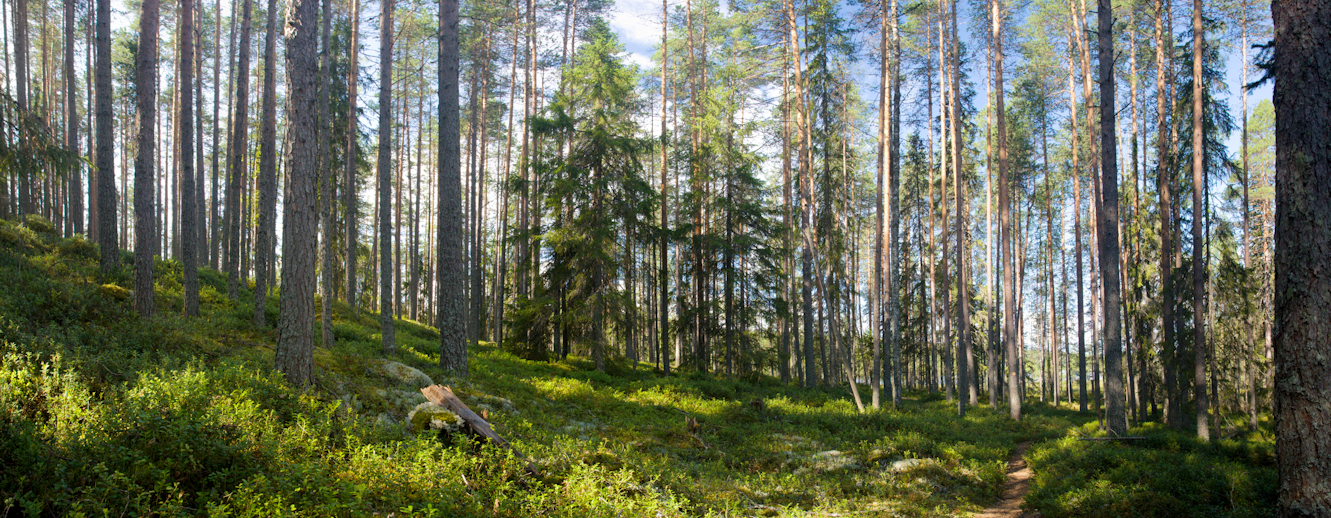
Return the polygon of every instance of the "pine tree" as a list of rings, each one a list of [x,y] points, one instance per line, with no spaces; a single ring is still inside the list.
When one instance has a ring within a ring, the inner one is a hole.
[[[285,169],[287,174],[282,251],[282,281],[277,344],[275,356],[277,370],[283,372],[288,382],[294,385],[308,385],[313,383],[313,357],[314,303],[317,232],[316,191],[317,140],[318,65],[317,61],[318,39],[317,27],[318,7],[316,0],[288,0],[285,35],[287,82],[287,100],[286,111],[290,116],[289,128],[290,148]]]
[[[468,374],[465,334],[466,308],[463,291],[465,284],[465,255],[463,247],[461,164],[460,157],[459,80],[458,2],[454,0],[440,0],[439,77],[439,121],[440,141],[438,163],[439,170],[438,231],[437,241],[440,247],[437,269],[438,281],[438,312],[437,317],[441,343],[440,366],[463,377]]]
[[[255,279],[253,317],[254,325],[259,328],[265,327],[266,303],[269,290],[267,284],[270,270],[276,268],[275,259],[272,255],[276,237],[276,176],[277,172],[276,149],[276,21],[277,1],[269,0],[267,12],[263,65],[263,78],[261,109],[260,163],[258,182],[258,219],[255,237]]]
[[[393,286],[393,259],[392,250],[393,236],[390,220],[392,213],[392,177],[391,172],[393,137],[392,120],[392,92],[393,48],[394,33],[393,18],[395,2],[391,0],[381,0],[380,27],[380,52],[378,154],[377,158],[378,184],[377,190],[378,206],[379,265],[378,269],[379,285],[380,321],[382,332],[382,348],[387,354],[396,350],[393,318],[396,298]]]
[[[118,240],[116,209],[117,200],[114,169],[114,118],[112,98],[110,14],[110,0],[96,0],[96,58],[95,101],[96,123],[96,165],[97,226],[96,230],[100,251],[100,270],[104,278],[120,263]]]
[[[138,123],[137,154],[135,161],[134,204],[135,220],[134,306],[139,315],[146,318],[154,314],[154,249],[157,233],[157,209],[154,198],[156,190],[154,161],[156,145],[157,86],[158,79],[157,47],[160,16],[158,0],[146,0],[142,3],[139,30],[140,41],[135,63]]]
[[[1331,183],[1331,115],[1324,104],[1331,86],[1331,2],[1326,0],[1277,0],[1272,3],[1275,40],[1271,71],[1274,79],[1276,171],[1275,186],[1275,354],[1275,413],[1276,455],[1279,474],[1278,513],[1285,518],[1331,515],[1331,460],[1322,452],[1331,451],[1331,435],[1324,433],[1331,425],[1331,368],[1326,353],[1331,334],[1331,283],[1324,274],[1331,268],[1331,259],[1325,252],[1331,244],[1331,199],[1325,195]]]
[[[199,285],[197,268],[198,238],[195,186],[194,135],[194,76],[194,0],[181,0],[178,16],[180,27],[178,35],[180,60],[182,64],[177,84],[180,106],[179,112],[181,165],[180,171],[181,225],[181,261],[183,270],[184,314],[196,317],[199,313]]]

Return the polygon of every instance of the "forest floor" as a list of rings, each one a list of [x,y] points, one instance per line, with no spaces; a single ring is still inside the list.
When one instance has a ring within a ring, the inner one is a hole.
[[[226,300],[224,276],[211,269],[200,270],[202,317],[181,317],[180,267],[175,262],[157,262],[156,317],[141,319],[130,310],[129,254],[120,270],[103,280],[96,272],[97,249],[82,239],[58,239],[40,219],[0,223],[0,516],[160,515],[269,516],[971,516],[1002,500],[1013,450],[1024,443],[1032,477],[1023,505],[1046,516],[1270,516],[1275,490],[1268,428],[1208,444],[1151,423],[1132,432],[1150,438],[1131,445],[1076,440],[1099,432],[1089,414],[1032,403],[1019,423],[986,406],[972,407],[964,419],[938,394],[910,393],[899,409],[857,413],[845,389],[797,389],[765,376],[734,378],[689,372],[663,377],[650,366],[612,357],[603,373],[581,356],[556,361],[528,360],[486,342],[468,349],[471,376],[457,379],[438,369],[438,331],[410,320],[396,320],[397,351],[382,353],[377,315],[334,303],[335,347],[315,349],[316,383],[307,389],[290,387],[272,368],[278,298],[265,299],[266,326],[253,326],[253,293],[243,289],[239,302]],[[424,400],[418,389],[430,384],[449,385],[473,410],[488,415],[494,429],[531,458],[541,475],[532,476],[512,453],[434,431],[444,420],[409,418]]]
[[[988,507],[978,514],[975,518],[1035,518],[1039,516],[1038,511],[1025,511],[1021,508],[1026,495],[1030,490],[1030,484],[1033,477],[1033,473],[1025,461],[1023,456],[1030,447],[1030,441],[1023,441],[1017,445],[1015,450],[1008,459],[1007,466],[1006,481],[998,501]]]

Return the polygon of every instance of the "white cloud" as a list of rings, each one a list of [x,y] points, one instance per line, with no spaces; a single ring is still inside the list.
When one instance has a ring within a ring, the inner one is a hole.
[[[620,39],[628,48],[632,52],[644,52],[649,53],[660,40],[660,4],[651,0],[622,0],[617,3],[609,19],[610,26],[618,35]]]

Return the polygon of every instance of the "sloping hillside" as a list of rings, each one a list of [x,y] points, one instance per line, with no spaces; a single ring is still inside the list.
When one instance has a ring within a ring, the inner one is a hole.
[[[0,222],[0,515],[398,516],[766,516],[813,515],[927,516],[967,514],[990,504],[1001,491],[1006,457],[1018,441],[1059,438],[1085,421],[1071,411],[1043,408],[1016,424],[987,408],[974,409],[962,420],[938,396],[909,399],[902,411],[858,414],[842,390],[796,390],[769,379],[727,380],[699,375],[661,377],[645,364],[634,369],[620,358],[603,374],[581,357],[553,363],[527,361],[485,343],[470,350],[471,378],[453,379],[437,368],[437,333],[428,326],[400,320],[398,354],[386,358],[379,350],[377,316],[335,304],[336,347],[316,350],[317,384],[307,389],[291,388],[271,368],[275,331],[251,326],[252,305],[226,301],[223,278],[213,270],[202,271],[202,317],[182,318],[178,267],[172,262],[157,263],[159,316],[145,320],[131,312],[126,271],[98,280],[95,249],[82,239],[57,239],[39,219],[23,225]],[[525,474],[524,462],[499,449],[435,431],[445,419],[407,419],[423,398],[417,390],[431,383],[446,384],[534,460],[542,476]],[[1041,461],[1056,467],[1060,442],[1049,442]],[[268,298],[269,323],[276,321],[276,298]]]

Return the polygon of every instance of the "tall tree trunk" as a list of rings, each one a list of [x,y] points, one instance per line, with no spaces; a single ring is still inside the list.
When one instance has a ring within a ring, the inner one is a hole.
[[[378,148],[377,164],[378,178],[378,217],[379,289],[380,323],[382,331],[382,350],[387,353],[393,353],[396,347],[393,318],[395,304],[393,248],[394,235],[392,231],[392,142],[393,138],[392,117],[392,75],[394,30],[393,25],[393,10],[395,4],[393,0],[382,0],[381,4],[380,23],[380,56]]]
[[[1110,0],[1098,0],[1098,17],[1100,96],[1100,108],[1102,196],[1099,213],[1099,235],[1100,263],[1102,275],[1105,318],[1104,330],[1106,374],[1106,419],[1109,433],[1116,436],[1126,434],[1127,428],[1121,358],[1121,302],[1118,180],[1115,133],[1115,91],[1113,35],[1113,10]]]
[[[1164,27],[1169,10],[1166,4],[1169,0],[1155,0],[1156,19],[1155,30],[1156,49],[1157,121],[1157,183],[1160,226],[1160,244],[1161,324],[1163,335],[1163,345],[1161,353],[1162,375],[1166,393],[1165,420],[1170,427],[1181,428],[1179,396],[1177,390],[1175,365],[1178,360],[1174,334],[1173,253],[1171,213],[1172,169],[1169,135],[1166,131],[1170,112],[1166,79],[1170,65],[1167,60],[1168,34]]]
[[[901,225],[899,196],[900,178],[900,127],[901,83],[900,76],[901,48],[899,24],[899,6],[897,0],[891,0],[891,30],[892,66],[889,71],[891,95],[890,134],[890,144],[888,160],[889,186],[889,239],[887,292],[889,297],[888,326],[891,368],[887,376],[894,408],[900,408],[902,396],[901,377],[904,370],[901,366],[900,292],[904,291],[900,276],[901,247],[898,243]]]
[[[272,255],[272,244],[276,238],[276,149],[276,51],[277,1],[270,0],[267,11],[263,65],[263,76],[261,108],[260,164],[257,182],[259,201],[257,229],[255,236],[255,278],[253,320],[255,326],[262,329],[265,325],[266,303],[269,285],[267,285],[270,269],[275,268],[275,259]],[[284,204],[284,216],[290,216],[289,204]]]
[[[1204,204],[1203,193],[1206,181],[1205,168],[1205,141],[1203,129],[1204,92],[1202,75],[1204,51],[1203,47],[1204,29],[1202,23],[1202,0],[1193,0],[1193,40],[1192,141],[1193,208],[1192,227],[1193,255],[1192,261],[1193,285],[1193,304],[1194,364],[1197,436],[1203,441],[1208,441],[1210,436],[1208,425],[1208,402],[1206,382],[1205,275],[1203,229],[1202,217]]]
[[[1076,267],[1077,291],[1078,379],[1078,406],[1080,412],[1085,412],[1087,407],[1087,386],[1084,321],[1084,295],[1082,251],[1081,212],[1081,190],[1080,186],[1081,172],[1079,163],[1080,149],[1078,140],[1077,105],[1075,98],[1075,63],[1070,57],[1068,61],[1069,71],[1069,107],[1071,114],[1071,121],[1069,125],[1072,135],[1072,172],[1074,189],[1073,202],[1074,252]],[[1069,28],[1069,45],[1071,46],[1075,37],[1076,26],[1070,19]]]
[[[134,198],[135,222],[134,305],[140,316],[145,318],[154,314],[154,303],[153,252],[158,214],[154,202],[154,160],[156,140],[157,92],[158,68],[157,57],[158,33],[160,17],[158,0],[145,0],[142,4],[139,47],[136,59],[136,107],[138,114],[137,156],[135,162],[135,194]]]
[[[1272,3],[1274,27],[1274,88],[1276,157],[1275,228],[1275,337],[1275,413],[1276,455],[1279,474],[1278,512],[1282,517],[1331,516],[1331,461],[1325,453],[1331,450],[1331,436],[1325,432],[1331,425],[1331,366],[1326,344],[1331,343],[1331,286],[1325,274],[1331,267],[1326,251],[1331,245],[1331,198],[1326,194],[1331,182],[1331,118],[1326,101],[1331,82],[1331,3],[1326,0],[1277,0]]]
[[[793,71],[794,101],[796,106],[795,121],[797,129],[799,174],[802,182],[801,193],[801,226],[807,229],[811,223],[812,200],[809,186],[806,157],[808,152],[806,117],[803,96],[802,60],[795,4],[795,0],[785,0],[786,14]],[[802,248],[802,290],[803,340],[805,367],[805,388],[812,387],[816,382],[813,342],[812,271],[812,252],[807,241]]]
[[[1250,235],[1251,228],[1250,211],[1250,191],[1251,181],[1249,165],[1248,106],[1248,93],[1245,89],[1240,92],[1242,109],[1241,131],[1242,230],[1243,266],[1248,269],[1253,268]],[[1245,291],[1243,304],[1245,336],[1243,344],[1241,361],[1245,370],[1244,405],[1248,411],[1248,429],[1254,432],[1258,426],[1258,416],[1255,378],[1257,366],[1252,360],[1255,349],[1255,327],[1251,320],[1251,294]],[[1240,84],[1244,85],[1248,83],[1248,16],[1249,0],[1242,0],[1241,5],[1241,67]]]
[[[194,109],[195,152],[194,212],[195,260],[197,265],[207,265],[208,255],[208,225],[205,186],[204,122],[203,105],[205,98],[203,93],[204,73],[203,65],[202,28],[206,23],[202,2],[194,1],[195,28],[190,35],[194,56],[194,99],[197,105]]]
[[[225,265],[228,296],[231,300],[239,299],[239,282],[245,273],[241,265],[242,196],[242,191],[246,183],[246,172],[245,161],[248,149],[248,99],[251,17],[252,0],[244,0],[238,53],[239,57],[235,81],[234,112],[231,123],[233,133],[229,147],[229,157],[226,218],[228,222],[226,236],[228,244]]]
[[[1054,193],[1052,180],[1053,172],[1050,166],[1048,148],[1048,92],[1042,88],[1039,109],[1039,116],[1042,164],[1044,171],[1046,206],[1046,250],[1049,269],[1048,276],[1048,337],[1052,359],[1049,366],[1052,372],[1050,379],[1052,397],[1056,408],[1060,400],[1059,385],[1059,339],[1054,276],[1055,261],[1054,252],[1053,215],[1054,211],[1053,202]],[[1066,286],[1066,274],[1062,285]]]
[[[660,164],[660,189],[661,195],[659,259],[658,272],[659,292],[659,319],[658,323],[660,331],[659,345],[664,374],[669,377],[671,366],[671,358],[669,341],[668,308],[668,263],[669,233],[668,209],[669,203],[667,178],[669,169],[668,164],[668,146],[670,139],[667,126],[668,80],[669,55],[668,48],[668,0],[662,0],[662,36],[661,101]],[[783,333],[781,358],[782,366],[782,383],[789,383],[788,359],[789,355],[788,341]],[[786,177],[783,183],[787,199],[789,195],[788,162],[782,172]],[[788,219],[788,208],[786,214]]]
[[[1003,337],[1006,364],[1008,372],[1006,389],[1008,395],[1009,417],[1020,421],[1022,413],[1021,408],[1024,393],[1021,389],[1021,382],[1024,366],[1019,357],[1019,342],[1016,294],[1018,285],[1016,280],[1017,260],[1013,244],[1012,199],[1012,188],[1009,176],[1004,85],[1001,16],[1001,6],[998,0],[993,0],[992,37],[995,42],[994,65],[999,173],[1000,249],[1004,255],[1003,265]]]
[[[438,295],[438,326],[441,338],[441,350],[440,363],[443,368],[462,376],[468,373],[465,336],[465,305],[462,297],[465,281],[461,195],[461,172],[459,130],[458,81],[458,2],[454,0],[440,0],[439,87],[439,219],[437,244],[441,247],[438,259],[439,290]]]
[[[197,268],[198,237],[195,187],[194,106],[194,12],[194,0],[181,0],[178,16],[180,20],[180,29],[177,37],[179,41],[180,77],[177,82],[178,93],[180,101],[179,123],[181,164],[180,173],[181,236],[180,253],[183,271],[184,313],[188,316],[197,316],[199,312],[199,288]]]
[[[964,416],[967,404],[978,405],[978,392],[977,379],[973,375],[975,362],[971,344],[969,278],[966,261],[969,252],[968,241],[968,215],[969,211],[962,174],[963,162],[961,147],[961,99],[959,87],[961,73],[961,48],[957,24],[958,1],[954,0],[951,12],[952,56],[953,79],[950,93],[954,123],[952,127],[952,157],[954,174],[955,204],[957,212],[956,229],[957,238],[958,342],[958,414]],[[1002,9],[995,0],[995,11]]]
[[[359,194],[356,181],[358,129],[358,94],[360,6],[360,0],[351,0],[351,20],[350,55],[348,68],[349,76],[347,83],[348,101],[343,202],[344,208],[346,252],[345,263],[346,301],[358,315],[360,306],[356,296],[357,245]]]
[[[952,402],[957,384],[952,346],[951,294],[949,277],[950,241],[948,230],[950,217],[949,192],[949,178],[956,174],[951,161],[952,148],[949,143],[952,137],[951,125],[957,123],[959,119],[954,112],[950,100],[951,82],[955,79],[950,65],[949,10],[950,4],[941,4],[938,23],[939,37],[939,59],[942,82],[939,93],[941,113],[940,126],[940,230],[942,244],[938,261],[942,279],[936,281],[943,287],[941,291],[941,307],[936,318],[940,323],[942,337],[938,342],[944,389],[948,403]]]
[[[28,0],[15,0],[13,21],[16,91],[20,123],[18,127],[19,143],[20,149],[26,149],[28,145],[27,124],[22,122],[30,115],[29,90],[30,86],[29,53],[30,47],[28,31]],[[23,217],[33,212],[31,179],[35,172],[35,166],[26,152],[18,157],[21,165],[18,175],[18,214]]]
[[[213,89],[211,151],[212,158],[211,167],[212,172],[210,198],[211,202],[208,219],[210,236],[208,254],[210,268],[219,269],[219,252],[221,245],[220,231],[222,223],[219,217],[219,157],[220,153],[219,130],[221,123],[219,116],[220,92],[223,88],[220,78],[220,58],[221,10],[222,0],[215,0],[213,51]],[[230,67],[227,75],[231,75]]]
[[[74,70],[74,30],[75,4],[74,0],[64,0],[64,57],[63,76],[65,84],[64,92],[66,105],[66,128],[65,139],[67,149],[76,155],[80,155],[78,134],[79,118],[77,113],[76,76]],[[80,234],[84,233],[84,214],[82,177],[79,164],[75,164],[69,175],[69,203],[68,217],[70,234]]]
[[[336,205],[333,201],[336,175],[331,166],[331,147],[332,127],[330,101],[331,73],[331,0],[322,0],[321,28],[322,54],[319,70],[318,121],[317,133],[319,169],[322,178],[321,215],[322,238],[321,249],[322,262],[321,299],[321,331],[322,345],[326,348],[331,348],[334,344],[333,326],[332,321],[335,277],[333,263],[333,215]]]
[[[877,155],[876,195],[875,204],[875,231],[873,235],[873,269],[869,299],[870,322],[872,345],[872,369],[869,377],[871,388],[871,404],[874,409],[880,408],[880,384],[879,373],[886,371],[882,367],[881,321],[883,313],[882,306],[883,294],[889,291],[883,287],[884,203],[885,148],[887,139],[888,85],[889,68],[888,53],[888,18],[887,3],[883,2],[881,13],[880,34],[880,69]]]
[[[114,164],[114,116],[112,102],[110,11],[110,0],[96,0],[96,70],[95,81],[96,149],[95,153],[97,202],[97,234],[100,251],[100,268],[103,278],[107,277],[120,261],[118,242]]]
[[[292,385],[310,385],[313,381],[313,319],[317,245],[316,174],[319,131],[316,123],[318,95],[317,33],[318,5],[317,0],[287,0],[285,37],[287,81],[287,113],[291,114],[288,129],[290,144],[286,165],[287,179],[285,190],[284,231],[282,247],[282,283],[275,365]]]

